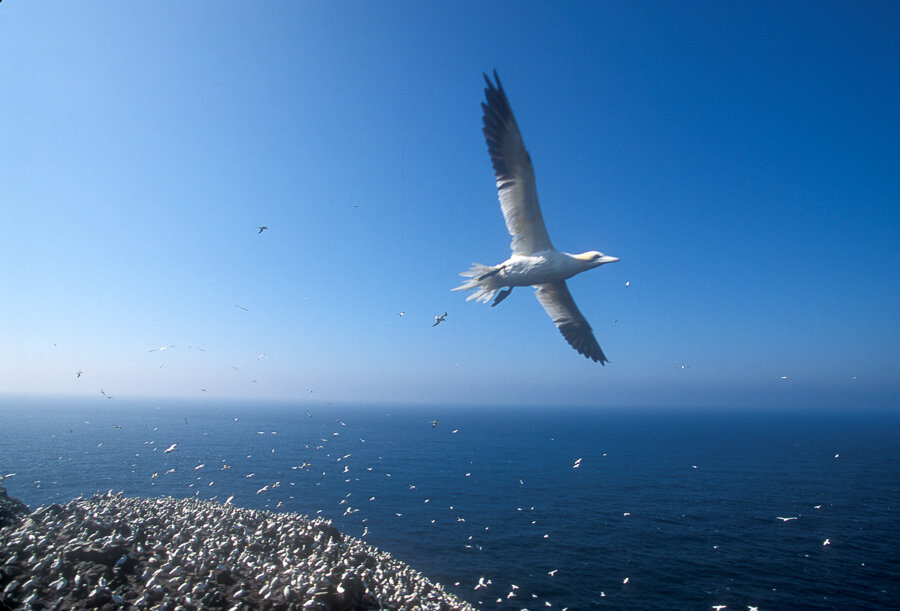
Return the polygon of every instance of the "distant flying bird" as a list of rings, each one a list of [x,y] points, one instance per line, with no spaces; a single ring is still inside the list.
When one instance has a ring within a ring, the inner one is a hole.
[[[593,334],[591,327],[577,307],[564,281],[579,273],[620,259],[595,251],[574,255],[556,250],[550,241],[539,205],[532,163],[498,76],[494,70],[495,84],[484,74],[487,85],[485,92],[487,102],[482,104],[484,132],[495,173],[499,199],[508,230],[512,238],[512,256],[495,267],[475,263],[470,270],[459,275],[470,279],[452,290],[478,289],[466,298],[488,303],[493,297],[492,307],[498,305],[517,286],[535,286],[537,298],[566,340],[577,352],[602,365],[608,361]]]
[[[108,399],[112,399],[113,397],[109,395],[101,388],[100,390],[100,394],[104,396]]]
[[[398,312],[397,315],[399,317],[403,317],[405,315],[405,311],[400,311],[402,312]]]
[[[439,424],[439,420],[434,419],[430,423],[433,429],[434,428]]]
[[[79,370],[75,372],[76,378],[80,378],[83,373],[81,370]]]
[[[776,517],[776,519],[780,520],[784,522],[785,522],[798,519],[798,517]]]
[[[169,348],[174,347],[174,345],[167,345],[169,346],[164,346],[157,348],[149,350],[149,352],[160,351],[164,351]]]
[[[249,311],[248,308],[245,307],[241,305],[235,304],[235,308],[236,307],[244,311]]]
[[[177,442],[169,446],[169,447],[163,452],[167,454],[177,450]]]
[[[264,231],[268,229],[268,227],[266,226],[258,226],[258,234],[260,234]]]
[[[437,315],[434,317],[435,319],[433,326],[437,326],[438,325],[445,320],[448,314],[447,312],[446,312],[441,315]]]

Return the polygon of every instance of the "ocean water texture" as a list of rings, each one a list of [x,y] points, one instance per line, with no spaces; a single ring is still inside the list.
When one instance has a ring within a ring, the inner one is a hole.
[[[856,409],[829,411],[624,410],[475,408],[349,407],[278,404],[143,402],[99,399],[90,403],[5,399],[0,405],[0,475],[16,473],[3,483],[9,493],[34,507],[111,489],[130,495],[214,498],[241,506],[330,518],[340,530],[389,552],[483,609],[705,609],[724,604],[730,609],[859,609],[896,607],[900,569],[900,415]]]

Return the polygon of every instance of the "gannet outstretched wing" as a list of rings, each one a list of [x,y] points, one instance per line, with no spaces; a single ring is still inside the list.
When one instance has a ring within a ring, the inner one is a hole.
[[[536,285],[536,296],[543,307],[567,341],[577,352],[603,365],[608,362],[594,335],[589,324],[577,307],[564,281]]]
[[[495,69],[494,74],[496,85],[484,74],[487,85],[485,89],[486,103],[482,103],[484,132],[495,173],[499,199],[508,230],[513,239],[511,246],[514,255],[528,255],[553,248],[544,223],[537,195],[533,166],[505,93]]]
[[[588,323],[577,307],[565,283],[565,278],[619,259],[596,251],[573,254],[558,251],[552,246],[542,215],[537,194],[533,166],[505,93],[495,69],[493,82],[485,73],[485,101],[483,105],[483,130],[494,170],[499,199],[508,230],[512,238],[512,256],[499,265],[491,266],[474,263],[470,270],[459,274],[468,279],[452,290],[475,290],[466,300],[475,299],[495,306],[506,298],[515,286],[534,286],[538,299],[566,340],[577,352],[602,365],[608,362]]]

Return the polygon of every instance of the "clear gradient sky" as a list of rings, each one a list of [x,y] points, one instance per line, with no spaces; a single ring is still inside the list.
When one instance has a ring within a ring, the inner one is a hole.
[[[900,255],[897,236],[900,213],[900,4],[893,2],[225,2],[59,3],[7,0],[0,5],[0,395],[114,396],[406,403],[707,406],[897,406],[900,402]],[[496,309],[449,291],[472,262],[499,263],[510,249],[481,128],[482,73],[497,68],[534,162],[544,215],[554,245],[571,253],[595,249],[622,259],[569,281],[570,289],[611,362],[603,368],[572,351],[528,290],[518,289]],[[432,328],[433,316],[447,311],[447,322]]]

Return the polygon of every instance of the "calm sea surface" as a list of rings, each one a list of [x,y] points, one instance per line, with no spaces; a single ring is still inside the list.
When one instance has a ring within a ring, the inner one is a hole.
[[[484,609],[706,609],[723,604],[730,609],[898,609],[900,574],[900,415],[857,410],[829,411],[620,410],[424,408],[340,408],[226,403],[213,405],[96,400],[92,404],[4,400],[0,405],[0,475],[16,473],[2,485],[32,507],[111,489],[135,496],[196,496],[248,507],[329,517],[343,531],[387,551]],[[481,577],[492,584],[474,590]]]

